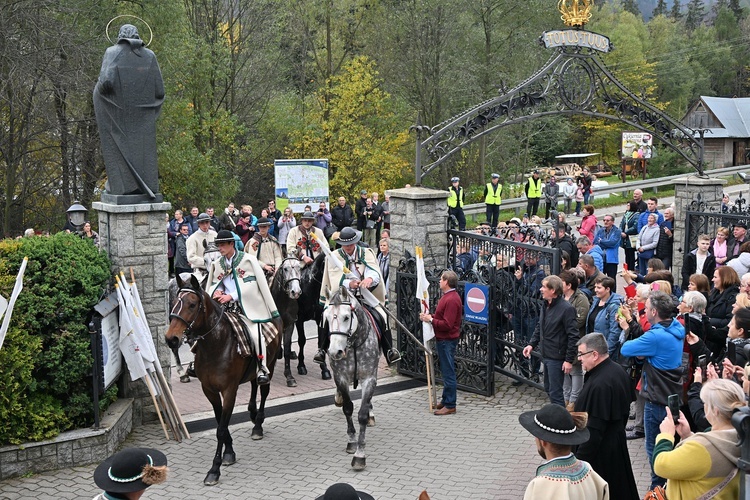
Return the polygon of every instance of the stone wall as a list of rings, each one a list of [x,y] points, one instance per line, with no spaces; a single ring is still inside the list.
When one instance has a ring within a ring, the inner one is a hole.
[[[165,215],[171,208],[170,203],[160,203],[129,205],[119,205],[97,202],[92,207],[99,212],[99,231],[101,248],[109,254],[113,267],[113,274],[122,270],[130,281],[130,269],[133,269],[138,289],[160,362],[168,380],[171,361],[171,354],[164,340],[167,326],[167,299],[168,277],[167,240]],[[134,424],[139,425],[145,421],[155,421],[158,417],[145,383],[139,380],[132,382],[128,373],[124,370],[120,380],[120,397],[134,398]]]
[[[697,195],[700,194],[701,200],[711,206],[718,206],[722,201],[723,188],[727,181],[719,178],[702,178],[694,176],[688,176],[674,180],[675,196],[675,213],[673,259],[672,270],[679,280],[683,259],[683,254],[693,250],[685,247],[685,214],[690,203],[695,200]]]
[[[62,433],[52,440],[0,448],[0,480],[27,474],[98,463],[115,453],[132,429],[133,399],[119,399],[111,405],[102,417],[99,429],[80,429]]]

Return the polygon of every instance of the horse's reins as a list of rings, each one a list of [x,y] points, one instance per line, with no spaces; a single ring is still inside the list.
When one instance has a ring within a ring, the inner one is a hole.
[[[357,349],[363,346],[367,340],[368,336],[364,336],[364,338],[359,345],[354,344],[353,336],[353,321],[349,320],[349,329],[345,332],[338,330],[330,330],[330,335],[343,335],[347,337],[347,347],[352,349],[354,354],[354,374],[353,387],[356,389],[358,385],[357,353]],[[351,301],[347,300],[340,303],[339,305],[348,305],[353,315],[356,315],[355,308]],[[336,320],[338,323],[338,314],[334,313],[332,320]]]
[[[191,288],[182,288],[178,290],[178,301],[173,307],[169,317],[170,320],[177,319],[181,321],[187,325],[184,331],[186,337],[190,336],[195,322],[204,310],[204,303],[202,294]],[[188,321],[179,314],[182,308],[182,293],[192,293],[196,295],[200,298],[199,305],[199,309],[194,318],[190,321]],[[222,308],[221,313],[216,323],[207,331],[202,335],[194,338],[195,341],[202,340],[218,326],[224,313],[224,308]],[[175,312],[179,304],[180,308],[177,313]]]
[[[301,287],[301,277],[291,277],[293,278],[285,279],[285,280],[282,286],[284,291],[288,293],[288,286],[291,282],[296,280],[296,281],[300,282],[300,289]],[[292,257],[288,257],[284,259],[279,267],[279,271],[280,270],[284,267],[284,263],[288,260],[297,260],[296,258]],[[286,276],[286,273],[283,274]]]

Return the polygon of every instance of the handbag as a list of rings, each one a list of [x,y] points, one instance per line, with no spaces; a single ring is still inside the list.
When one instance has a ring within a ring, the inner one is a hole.
[[[666,489],[662,486],[657,486],[647,492],[644,497],[644,500],[667,500]]]
[[[333,233],[337,231],[337,227],[333,224],[328,224],[323,231],[324,235],[328,240],[332,237]]]
[[[368,219],[366,223],[366,229],[374,229],[376,226],[376,221],[369,219]]]

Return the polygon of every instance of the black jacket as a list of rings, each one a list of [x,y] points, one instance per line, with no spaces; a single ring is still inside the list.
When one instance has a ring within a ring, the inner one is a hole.
[[[696,273],[697,267],[697,262],[696,249],[684,256],[682,270],[682,282],[681,287],[683,291],[688,290],[689,280],[690,276]],[[716,267],[716,261],[714,255],[709,252],[709,253],[704,263],[702,274],[706,276],[710,284]]]
[[[715,287],[709,295],[708,303],[706,311],[706,315],[710,318],[710,322],[713,328],[707,335],[706,340],[707,347],[711,350],[715,357],[724,350],[728,331],[728,324],[733,316],[732,309],[739,291],[738,286],[734,285],[721,292]]]
[[[331,210],[332,223],[335,225],[338,231],[341,231],[343,228],[351,226],[354,220],[354,215],[352,209],[348,203],[342,207],[338,204],[334,207]]]
[[[660,259],[671,258],[673,254],[673,240],[674,234],[673,232],[674,228],[669,226],[667,220],[660,225],[659,232],[659,236],[656,249],[655,250],[655,256]],[[664,230],[669,228],[672,232],[672,236],[668,236]]]
[[[566,234],[566,235],[561,238],[557,242],[557,246],[561,251],[565,251],[569,254],[570,258],[570,262],[569,263],[571,268],[576,267],[578,263],[579,257],[579,252],[573,240],[570,236]]]
[[[577,359],[577,349],[576,344],[580,338],[577,321],[577,313],[575,307],[561,297],[557,297],[550,303],[545,301],[540,312],[540,316],[529,344],[535,347],[539,345],[542,358],[557,360],[564,360],[572,364]]]
[[[363,210],[366,205],[366,200],[361,197],[356,200],[355,206],[355,212],[357,219],[357,230],[361,230],[365,229],[367,217],[363,215]]]

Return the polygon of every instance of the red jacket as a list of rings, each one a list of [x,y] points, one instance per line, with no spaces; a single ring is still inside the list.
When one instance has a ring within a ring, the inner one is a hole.
[[[435,334],[436,340],[453,340],[459,338],[462,319],[463,305],[460,297],[455,289],[447,292],[440,299],[436,310],[432,317],[432,324]]]

